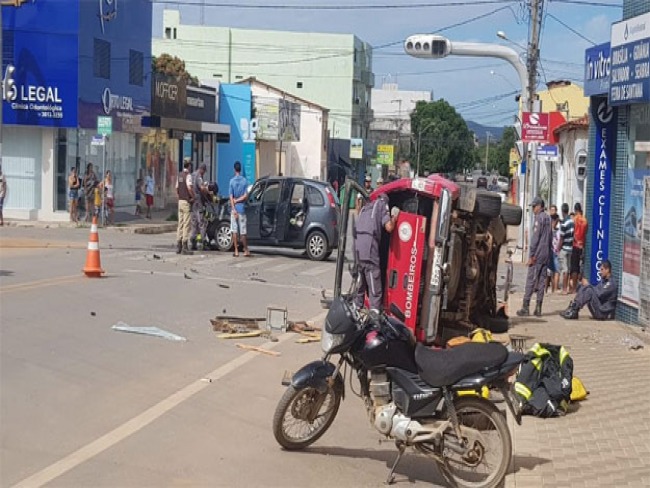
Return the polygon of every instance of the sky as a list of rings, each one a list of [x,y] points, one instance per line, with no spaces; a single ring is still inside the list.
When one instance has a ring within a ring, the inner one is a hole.
[[[449,57],[438,60],[426,60],[410,57],[403,51],[403,42],[409,35],[421,33],[439,33],[454,41],[504,44],[520,52],[526,46],[528,37],[528,17],[525,1],[509,0],[235,0],[190,0],[174,2],[170,0],[154,0],[153,32],[156,37],[162,36],[162,13],[165,8],[180,10],[182,24],[201,24],[241,28],[353,34],[373,46],[373,68],[377,89],[385,82],[398,83],[399,89],[432,91],[435,99],[443,98],[455,107],[465,119],[493,126],[510,125],[518,107],[513,94],[521,89],[513,67],[504,61],[492,58]],[[622,0],[546,0],[542,25],[538,90],[544,90],[546,81],[564,79],[582,85],[585,48],[609,41],[611,24],[622,19]],[[363,9],[291,9],[290,6],[353,6],[373,6]],[[513,43],[501,40],[495,34],[502,30]],[[255,8],[236,8],[230,5],[249,5]],[[261,8],[265,4],[276,8]],[[464,4],[448,6],[451,2]],[[407,6],[417,8],[393,8]]]

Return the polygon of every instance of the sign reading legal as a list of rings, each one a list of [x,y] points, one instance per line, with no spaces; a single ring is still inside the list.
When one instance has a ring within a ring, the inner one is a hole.
[[[522,140],[525,142],[547,142],[549,133],[549,113],[544,113],[522,112]]]
[[[609,93],[609,103],[614,106],[635,103],[650,102],[650,12],[639,16],[622,21],[612,25],[611,38],[611,77]]]

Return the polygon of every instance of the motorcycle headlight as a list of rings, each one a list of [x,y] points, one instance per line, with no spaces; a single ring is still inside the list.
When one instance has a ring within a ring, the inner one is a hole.
[[[345,338],[345,334],[330,334],[324,328],[321,332],[321,347],[323,352],[326,353],[330,352],[332,349],[340,345],[344,342]]]

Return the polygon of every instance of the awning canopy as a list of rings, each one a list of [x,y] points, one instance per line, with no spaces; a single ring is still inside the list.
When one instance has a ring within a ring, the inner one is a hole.
[[[141,122],[144,127],[179,130],[186,132],[215,134],[218,142],[230,142],[230,125],[207,122],[157,116],[152,116],[143,116]]]

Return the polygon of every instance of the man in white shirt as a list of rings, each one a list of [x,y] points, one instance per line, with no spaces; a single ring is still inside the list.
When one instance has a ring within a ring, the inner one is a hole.
[[[154,195],[155,181],[153,175],[153,169],[149,167],[148,174],[145,180],[145,193],[147,209],[146,218],[151,219],[151,209],[154,203]]]

